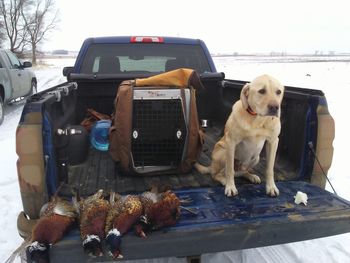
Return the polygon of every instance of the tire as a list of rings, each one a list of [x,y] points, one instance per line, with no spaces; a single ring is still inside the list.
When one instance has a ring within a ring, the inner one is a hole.
[[[4,107],[4,103],[2,98],[0,95],[0,126],[3,122],[5,113],[4,110],[5,110]]]

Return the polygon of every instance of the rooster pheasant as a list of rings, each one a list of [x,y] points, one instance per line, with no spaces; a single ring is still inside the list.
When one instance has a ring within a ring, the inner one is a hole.
[[[141,194],[140,198],[144,211],[138,222],[135,227],[135,231],[138,236],[142,237],[146,237],[146,233],[150,231],[155,230],[168,226],[175,225],[180,217],[180,200],[172,191],[168,190],[168,191],[161,193],[156,192],[152,191],[145,192]]]
[[[79,212],[79,219],[80,231],[83,247],[85,252],[94,257],[103,255],[101,243],[105,236],[105,225],[107,214],[110,208],[109,202],[103,198],[103,190],[99,190],[93,195],[85,199],[78,200],[78,197],[75,198],[74,203],[76,207]]]
[[[63,238],[64,234],[75,224],[77,217],[76,211],[73,205],[69,202],[59,197],[58,198],[57,193],[52,197],[51,201],[43,206],[40,212],[40,217],[33,229],[30,237],[22,243],[20,247],[16,250],[6,262],[13,262],[18,254],[25,249],[26,245],[27,254],[30,258],[31,262],[39,262],[44,263],[49,262],[49,249],[51,245],[56,243]]]
[[[143,211],[142,205],[139,197],[134,195],[130,195],[122,196],[112,192],[110,196],[110,200],[111,208],[108,213],[105,230],[106,234],[106,242],[110,252],[110,254],[114,259],[123,257],[120,252],[121,236],[130,230],[131,227],[137,222],[141,215]]]

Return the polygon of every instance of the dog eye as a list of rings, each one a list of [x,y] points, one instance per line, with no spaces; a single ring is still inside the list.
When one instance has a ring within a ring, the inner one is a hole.
[[[266,93],[266,89],[261,89],[257,91],[261,94],[265,94]]]
[[[278,95],[279,95],[283,92],[281,90],[277,90],[276,93]]]

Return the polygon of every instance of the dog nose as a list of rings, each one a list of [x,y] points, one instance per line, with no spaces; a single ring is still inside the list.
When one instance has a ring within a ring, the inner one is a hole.
[[[269,115],[271,115],[276,116],[278,112],[279,108],[279,106],[277,105],[268,105],[268,111]]]

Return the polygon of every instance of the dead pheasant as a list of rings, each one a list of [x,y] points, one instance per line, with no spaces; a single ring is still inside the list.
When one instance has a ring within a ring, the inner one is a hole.
[[[110,197],[111,208],[107,216],[105,232],[106,232],[106,242],[110,252],[110,254],[114,259],[123,257],[120,252],[121,236],[130,230],[130,229],[139,219],[143,211],[142,205],[140,200],[138,196],[132,195],[121,196],[113,192]]]
[[[103,199],[103,190],[99,190],[98,192],[91,196],[85,199],[79,201],[76,197],[74,202],[76,207],[79,212],[79,219],[80,231],[83,247],[85,252],[94,257],[103,255],[101,243],[105,236],[105,225],[107,214],[110,208],[108,201]]]
[[[71,203],[62,199],[55,194],[50,202],[43,206],[40,213],[40,217],[33,229],[31,235],[11,256],[6,262],[12,262],[22,249],[27,246],[27,254],[29,255],[31,262],[40,262],[42,263],[49,262],[49,250],[50,246],[56,243],[63,238],[64,234],[67,233],[77,220],[77,214],[75,209]]]
[[[135,227],[135,231],[138,236],[142,237],[146,237],[146,233],[150,231],[159,229],[163,227],[175,225],[180,217],[180,200],[172,191],[168,190],[168,191],[162,193],[158,193],[154,191],[146,192],[140,195],[140,199],[144,209],[144,214],[140,217],[139,221]]]

